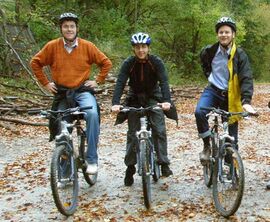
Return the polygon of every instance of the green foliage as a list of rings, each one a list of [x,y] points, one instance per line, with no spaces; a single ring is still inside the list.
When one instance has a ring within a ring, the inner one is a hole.
[[[247,32],[246,36],[246,40],[243,44],[243,46],[247,52],[249,56],[251,63],[253,67],[254,77],[259,80],[269,81],[270,79],[269,75],[270,65],[269,61],[270,57],[270,27],[269,23],[270,17],[270,4],[260,4],[259,7],[255,7],[251,12],[250,10],[250,16],[245,18]]]
[[[65,0],[61,1],[57,0],[46,1],[42,0],[17,0],[20,4],[20,20],[30,25],[39,47],[43,46],[46,42],[60,35],[57,19],[61,13],[68,11],[78,14],[80,18],[79,31],[80,36],[93,42],[113,60],[115,74],[124,59],[132,53],[130,45],[130,37],[134,32],[141,31],[148,32],[152,38],[151,52],[161,57],[165,62],[172,83],[179,84],[190,81],[203,81],[204,77],[199,62],[199,53],[205,45],[212,44],[217,41],[216,34],[214,28],[217,19],[222,16],[231,16],[237,23],[237,34],[236,43],[244,48],[250,58],[254,71],[254,75],[257,80],[269,79],[270,39],[270,14],[269,1],[235,0],[134,0]],[[15,15],[15,2],[3,0],[0,5],[4,7],[8,20],[13,22]]]

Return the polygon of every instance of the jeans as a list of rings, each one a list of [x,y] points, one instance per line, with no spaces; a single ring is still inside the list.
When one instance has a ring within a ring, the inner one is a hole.
[[[197,128],[199,135],[200,138],[205,138],[211,135],[211,133],[209,127],[208,119],[205,115],[209,113],[209,111],[199,109],[202,107],[213,107],[220,108],[226,110],[228,110],[228,97],[219,95],[214,89],[209,86],[207,86],[204,90],[197,104],[196,110],[195,111],[195,115]],[[233,136],[235,139],[235,143],[237,150],[238,148],[238,122],[229,125],[229,135]]]
[[[86,155],[86,159],[89,164],[96,164],[98,163],[98,159],[97,148],[99,138],[100,130],[99,119],[97,107],[97,103],[95,97],[89,92],[84,92],[80,93],[76,93],[75,92],[74,99],[79,106],[82,107],[88,106],[92,106],[92,109],[88,109],[83,111],[87,113],[84,118],[86,122],[86,133],[88,145]],[[68,101],[64,100],[59,103],[58,109],[66,109],[68,106],[67,102]]]

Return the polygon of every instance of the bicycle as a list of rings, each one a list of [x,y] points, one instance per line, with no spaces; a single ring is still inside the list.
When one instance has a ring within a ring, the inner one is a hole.
[[[95,185],[97,178],[97,174],[93,175],[90,175],[86,173],[87,164],[85,158],[85,147],[87,147],[86,140],[86,133],[82,126],[81,121],[86,113],[82,111],[93,107],[77,107],[73,108],[69,108],[65,110],[61,110],[55,111],[51,110],[41,111],[41,115],[46,118],[52,118],[60,123],[60,133],[55,137],[56,145],[52,156],[50,172],[50,182],[52,191],[52,195],[56,206],[60,213],[66,216],[72,215],[76,210],[78,202],[78,193],[79,189],[78,178],[78,170],[81,169],[86,182],[91,186]],[[76,142],[72,132],[76,128],[77,140],[77,144],[74,144]],[[67,122],[64,118],[67,117],[71,117],[73,121]],[[74,149],[76,145],[78,146],[78,150]]]
[[[244,166],[239,152],[236,150],[233,137],[229,135],[228,126],[229,117],[237,115],[239,116],[246,117],[252,115],[256,116],[257,115],[246,112],[228,112],[219,108],[209,107],[203,107],[200,109],[211,111],[206,115],[209,117],[213,117],[213,124],[211,128],[211,137],[210,141],[211,149],[211,156],[210,160],[203,168],[204,181],[206,186],[210,188],[213,184],[213,190],[212,190],[215,207],[220,214],[226,218],[234,214],[238,209],[241,203],[243,195],[245,181]],[[222,124],[218,123],[222,120]]]
[[[150,106],[145,108],[141,107],[140,108],[130,107],[123,107],[120,112],[125,112],[123,113],[132,112],[139,114],[140,118],[140,129],[136,133],[139,142],[139,146],[136,151],[137,161],[138,166],[137,168],[137,172],[142,178],[142,183],[144,200],[144,204],[147,209],[151,208],[151,192],[150,175],[156,183],[160,177],[160,169],[159,165],[157,161],[157,155],[155,151],[151,136],[151,126],[150,122],[148,118],[148,113],[154,110],[161,110],[162,108],[157,105],[153,105],[155,106]]]

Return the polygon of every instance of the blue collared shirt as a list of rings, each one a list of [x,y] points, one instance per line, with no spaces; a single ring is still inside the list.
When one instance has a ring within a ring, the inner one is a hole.
[[[217,87],[222,90],[227,90],[228,88],[229,75],[228,64],[228,58],[230,54],[231,48],[225,51],[219,46],[211,65],[212,65],[212,71],[208,79],[209,82]]]
[[[76,48],[78,45],[78,41],[77,37],[71,46],[68,45],[64,38],[63,37],[64,44],[64,48],[68,51],[66,52],[71,53],[75,47]]]

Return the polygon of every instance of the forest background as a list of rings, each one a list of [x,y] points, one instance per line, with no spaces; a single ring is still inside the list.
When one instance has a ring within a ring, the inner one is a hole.
[[[164,61],[168,71],[171,84],[177,85],[197,82],[201,83],[205,81],[199,62],[199,54],[203,46],[217,42],[214,26],[220,16],[231,16],[237,22],[237,36],[236,41],[248,54],[253,70],[255,80],[259,82],[270,82],[270,76],[270,1],[262,0],[147,0],[21,0],[0,0],[0,24],[13,24],[26,26],[30,28],[36,43],[21,53],[27,65],[34,54],[50,40],[60,36],[58,22],[59,15],[64,12],[72,12],[77,14],[80,20],[79,27],[79,36],[93,42],[111,59],[114,65],[112,74],[116,75],[119,68],[124,59],[132,53],[130,42],[130,36],[134,33],[140,31],[149,33],[152,39],[151,52],[161,57]],[[14,72],[10,72],[10,65],[6,62],[12,48],[5,42],[4,34],[0,38],[0,78],[13,77]],[[21,76],[17,74],[17,79]]]

